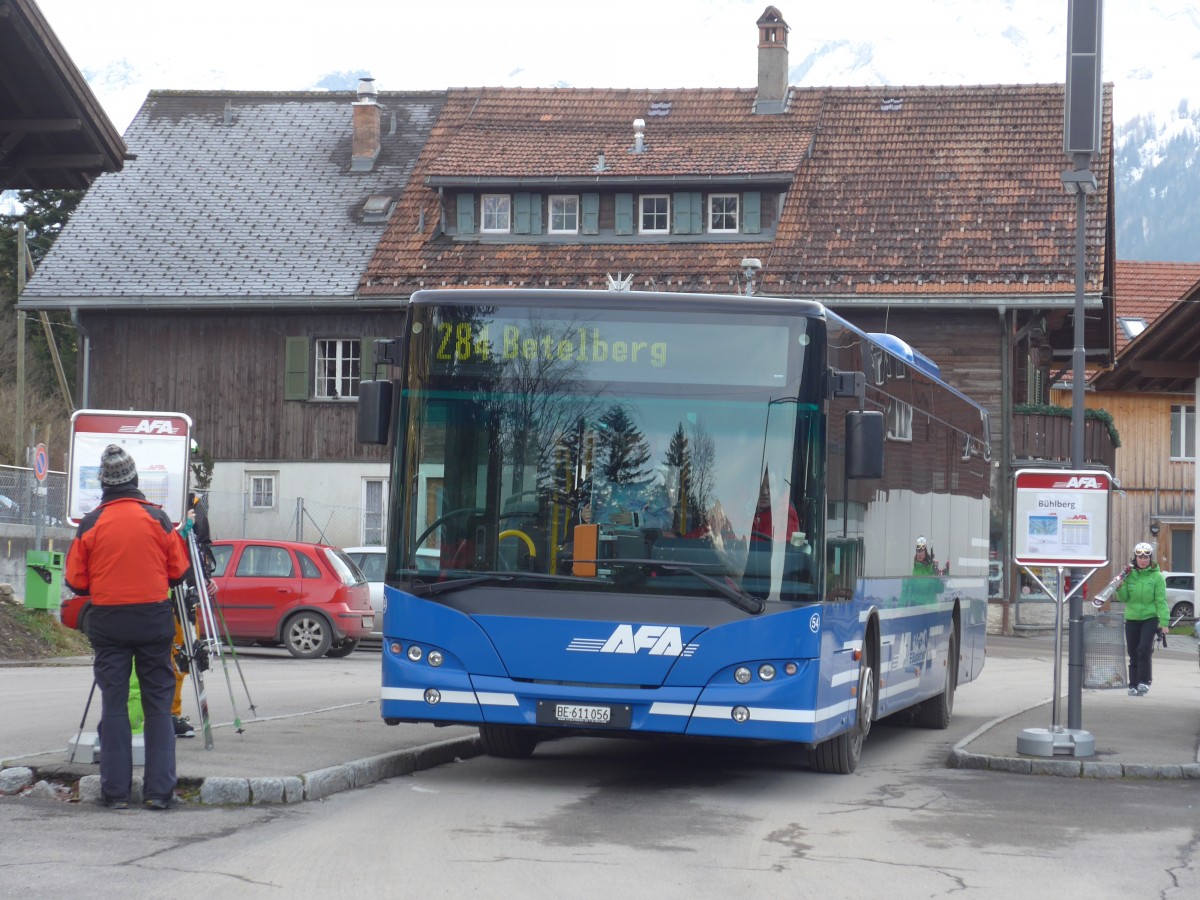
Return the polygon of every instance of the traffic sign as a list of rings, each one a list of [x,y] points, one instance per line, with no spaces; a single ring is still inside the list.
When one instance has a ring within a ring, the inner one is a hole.
[[[34,473],[38,482],[44,482],[48,471],[48,452],[46,447],[43,443],[39,443],[36,447],[33,462]]]

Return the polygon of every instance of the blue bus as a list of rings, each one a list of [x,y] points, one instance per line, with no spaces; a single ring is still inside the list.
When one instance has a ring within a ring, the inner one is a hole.
[[[376,343],[377,366],[391,365],[395,379],[366,380],[360,385],[358,440],[392,445],[380,712],[387,723],[477,724],[486,753],[527,758],[541,741],[572,734],[776,741],[800,745],[817,772],[852,773],[873,721],[904,710],[921,727],[947,728],[957,686],[976,678],[984,664],[991,474],[988,413],[940,378],[936,365],[894,336],[865,333],[817,302],[784,298],[621,291],[465,290],[417,291],[409,302],[402,337]]]

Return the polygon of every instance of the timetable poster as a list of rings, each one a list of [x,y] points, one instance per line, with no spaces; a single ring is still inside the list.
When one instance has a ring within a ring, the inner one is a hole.
[[[1027,565],[1059,565],[1102,566],[1108,562],[1108,516],[1110,497],[1110,479],[1106,471],[1022,470],[1016,474],[1016,497],[1014,505],[1014,558],[1017,563]]]
[[[162,507],[177,527],[185,515],[190,456],[191,419],[182,413],[91,410],[80,410],[73,414],[68,479],[67,520],[74,525],[100,504],[102,492],[99,475],[101,457],[109,444],[119,445],[132,457],[137,467],[138,487],[147,500]]]

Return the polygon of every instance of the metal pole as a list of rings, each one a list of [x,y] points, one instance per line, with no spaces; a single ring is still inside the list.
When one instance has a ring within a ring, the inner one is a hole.
[[[1071,449],[1072,467],[1078,471],[1084,464],[1084,392],[1086,373],[1084,296],[1086,284],[1086,223],[1085,216],[1086,194],[1081,185],[1076,194],[1076,239],[1074,329],[1072,392],[1072,430]],[[1082,730],[1081,702],[1084,664],[1082,590],[1075,590],[1069,602],[1068,729]],[[1088,154],[1075,154],[1076,171],[1086,171],[1089,163]],[[1072,570],[1072,581],[1079,577],[1077,570]]]

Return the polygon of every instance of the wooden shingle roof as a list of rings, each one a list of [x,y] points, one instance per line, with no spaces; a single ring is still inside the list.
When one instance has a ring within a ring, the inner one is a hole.
[[[687,291],[731,291],[740,258],[757,255],[764,264],[760,288],[770,293],[809,296],[829,302],[960,304],[976,299],[995,305],[1070,306],[1074,293],[1075,202],[1062,188],[1063,85],[791,89],[787,111],[775,116],[753,115],[754,89],[609,90],[480,88],[452,90],[360,289],[364,294],[404,296],[421,287],[506,285],[603,287],[606,273],[636,273],[634,286]],[[444,210],[438,192],[447,186],[554,183],[593,190],[634,183],[669,191],[740,176],[748,183],[770,184],[782,173],[789,186],[776,231],[762,241],[716,242],[701,234],[684,241],[483,241],[448,237],[437,227]],[[1104,154],[1093,163],[1099,190],[1088,199],[1086,291],[1093,306],[1099,300],[1108,256],[1111,165],[1111,86],[1104,95]],[[634,118],[645,120],[645,154],[631,154]],[[601,152],[606,168],[595,170]],[[1102,320],[1088,325],[1104,332]]]
[[[122,173],[102,176],[85,197],[22,295],[22,308],[49,309],[83,305],[175,305],[197,301],[272,304],[350,301],[385,225],[363,215],[369,197],[399,199],[445,96],[441,92],[378,93],[382,117],[379,154],[370,172],[351,172],[353,92],[152,91],[125,134],[137,156]]]

